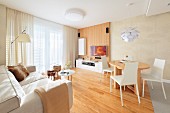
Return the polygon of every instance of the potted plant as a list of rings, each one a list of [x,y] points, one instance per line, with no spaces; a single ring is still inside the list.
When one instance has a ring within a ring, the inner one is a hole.
[[[71,61],[67,61],[67,63],[65,65],[65,69],[70,69],[71,65]]]

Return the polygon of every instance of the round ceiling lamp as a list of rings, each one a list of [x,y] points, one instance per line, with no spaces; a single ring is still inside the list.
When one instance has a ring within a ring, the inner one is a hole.
[[[131,42],[138,38],[139,34],[139,31],[136,30],[136,28],[130,27],[128,28],[124,31],[121,33],[121,37],[123,41],[124,40],[126,42]]]
[[[83,11],[80,9],[73,8],[75,9],[70,9],[66,11],[65,16],[66,19],[72,21],[79,21],[83,19],[85,15],[84,11]]]

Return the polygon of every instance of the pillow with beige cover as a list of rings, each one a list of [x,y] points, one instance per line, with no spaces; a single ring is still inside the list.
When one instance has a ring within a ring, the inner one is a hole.
[[[29,72],[25,66],[21,64],[18,64],[17,67],[19,67],[26,75],[27,77],[29,74]]]
[[[12,72],[17,80],[19,82],[23,81],[29,74],[29,72],[26,67],[21,64],[16,65],[18,66],[8,66],[8,70]]]
[[[17,66],[13,68],[9,68],[9,71],[13,73],[13,74],[17,80],[19,82],[25,79],[27,75]]]

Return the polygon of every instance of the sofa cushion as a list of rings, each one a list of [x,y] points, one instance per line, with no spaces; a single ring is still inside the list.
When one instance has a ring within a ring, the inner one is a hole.
[[[27,75],[28,74],[26,74],[17,66],[8,70],[13,73],[13,74],[17,80],[19,82],[25,79]]]
[[[21,99],[24,95],[25,97],[25,94],[22,88],[11,72],[7,71],[7,70],[5,66],[0,66],[0,71],[1,69],[0,76],[0,110],[2,113],[6,113],[10,111],[19,107],[21,102]]]
[[[47,77],[37,72],[32,72],[28,75],[30,76],[27,76],[24,80],[20,82],[20,85],[23,86],[31,83],[41,79],[47,78]]]
[[[26,95],[27,94],[28,94],[34,91],[34,89],[38,87],[43,86],[50,83],[52,81],[47,78],[44,79],[40,79],[36,81],[35,81],[23,86],[22,87]]]
[[[31,93],[26,95],[26,96],[23,97],[23,101],[24,100],[21,106],[21,107],[18,108],[8,113],[43,113],[43,108],[42,103],[40,98],[35,92],[31,92]]]
[[[23,89],[19,83],[15,78],[13,74],[9,71],[7,71],[9,76],[11,80],[12,85],[18,97],[19,96],[21,99],[24,95],[25,97],[25,93]]]
[[[25,66],[21,64],[18,64],[17,67],[19,67],[25,74],[27,77],[29,74],[29,72]]]

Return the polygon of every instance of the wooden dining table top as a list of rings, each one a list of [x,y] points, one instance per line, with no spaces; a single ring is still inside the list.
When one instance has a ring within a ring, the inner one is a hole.
[[[121,60],[117,60],[113,61],[111,61],[108,63],[112,66],[115,66],[119,69],[124,69],[125,63],[120,61]],[[138,66],[138,70],[140,70],[149,69],[150,67],[150,65],[142,62],[139,62]],[[132,60],[132,62],[133,62],[133,61]]]

